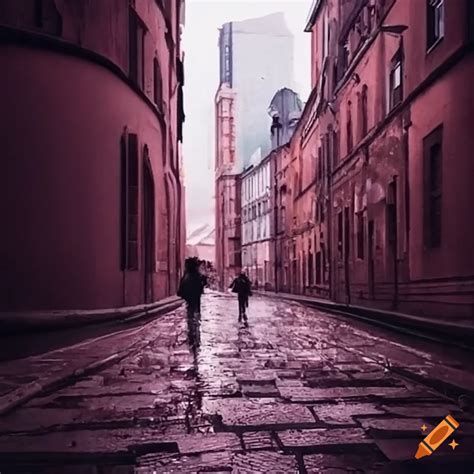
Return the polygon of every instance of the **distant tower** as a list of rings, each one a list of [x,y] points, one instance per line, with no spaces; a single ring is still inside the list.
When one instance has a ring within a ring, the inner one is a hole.
[[[264,157],[270,150],[268,131],[270,124],[268,116],[264,113],[275,91],[293,83],[293,36],[286,25],[283,13],[277,13],[259,18],[224,24],[220,30],[219,43],[220,65],[220,84],[215,98],[216,110],[216,142],[215,147],[216,199],[216,269],[222,286],[225,286],[240,268],[241,264],[240,245],[240,193],[238,176],[249,163],[254,152],[260,148]]]

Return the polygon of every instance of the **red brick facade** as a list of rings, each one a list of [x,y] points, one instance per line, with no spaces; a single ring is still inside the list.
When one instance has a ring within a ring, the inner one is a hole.
[[[474,105],[474,89],[465,86],[474,76],[473,31],[473,8],[470,2],[392,0],[354,1],[321,0],[314,2],[307,27],[312,36],[312,72],[313,90],[293,139],[276,160],[276,203],[285,198],[285,227],[278,235],[276,245],[281,256],[276,265],[284,273],[277,285],[280,290],[330,297],[334,300],[448,317],[472,317],[474,305],[474,229],[472,225],[472,178],[474,174],[474,162],[470,158],[474,137],[470,126]]]

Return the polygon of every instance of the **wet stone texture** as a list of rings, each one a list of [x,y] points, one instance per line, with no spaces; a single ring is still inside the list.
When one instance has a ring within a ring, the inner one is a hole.
[[[204,299],[201,326],[201,346],[194,354],[187,345],[184,309],[172,312],[148,324],[143,330],[127,337],[139,340],[146,334],[148,342],[138,350],[131,351],[120,361],[71,382],[65,387],[37,396],[0,420],[0,472],[74,472],[141,473],[198,473],[202,472],[243,473],[363,473],[445,472],[447,468],[457,472],[473,472],[469,465],[474,441],[473,416],[459,408],[457,399],[443,396],[437,388],[443,384],[443,367],[447,368],[448,383],[473,377],[469,359],[429,345],[422,348],[407,345],[391,333],[378,331],[294,304],[257,297],[252,298],[249,311],[249,328],[242,327],[237,320],[237,302],[231,296],[211,293]],[[424,461],[414,461],[414,454],[424,435],[421,426],[435,427],[449,412],[462,424],[453,437],[460,445],[454,450],[446,444]],[[98,340],[68,350],[69,357],[88,362],[107,353],[107,344],[121,345],[124,335]],[[20,383],[19,377],[28,380],[28,359],[0,364],[0,392]],[[58,362],[50,354],[34,357],[35,370],[42,366],[49,373]],[[77,455],[73,468],[61,471],[66,456]],[[422,384],[419,374],[431,374],[434,384]],[[36,468],[20,471],[26,465]]]

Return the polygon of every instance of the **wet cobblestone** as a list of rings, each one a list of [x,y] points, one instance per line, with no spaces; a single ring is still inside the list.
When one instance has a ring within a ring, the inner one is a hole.
[[[146,327],[150,343],[118,363],[75,381],[68,386],[35,398],[3,419],[0,431],[0,469],[4,455],[58,452],[131,457],[131,465],[122,468],[126,474],[223,472],[244,473],[356,473],[405,472],[422,437],[421,425],[433,426],[450,412],[466,426],[465,433],[460,428],[460,445],[455,452],[444,451],[452,461],[463,458],[474,440],[473,415],[461,411],[456,402],[409,377],[400,375],[390,367],[401,368],[416,375],[424,370],[442,377],[441,364],[449,368],[449,378],[473,375],[457,357],[440,358],[429,353],[379,336],[303,306],[256,297],[251,300],[248,329],[237,322],[236,303],[229,295],[210,294],[204,299],[201,324],[201,345],[195,355],[187,345],[184,309],[169,313]],[[85,356],[88,361],[105,349],[100,341],[77,351],[77,358]],[[34,367],[52,371],[51,364],[60,363],[53,354],[34,359]],[[6,387],[9,374],[14,375],[14,363],[2,365]],[[16,375],[29,377],[23,360]],[[125,338],[119,334],[112,344],[119,345]]]

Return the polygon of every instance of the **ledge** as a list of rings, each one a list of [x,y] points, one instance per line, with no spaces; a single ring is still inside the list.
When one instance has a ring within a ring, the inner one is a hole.
[[[155,314],[167,312],[177,308],[182,305],[182,300],[176,296],[172,296],[153,303],[126,307],[95,310],[32,311],[14,311],[0,312],[0,335],[53,330],[104,323],[111,321],[130,321],[136,319],[145,318]]]

